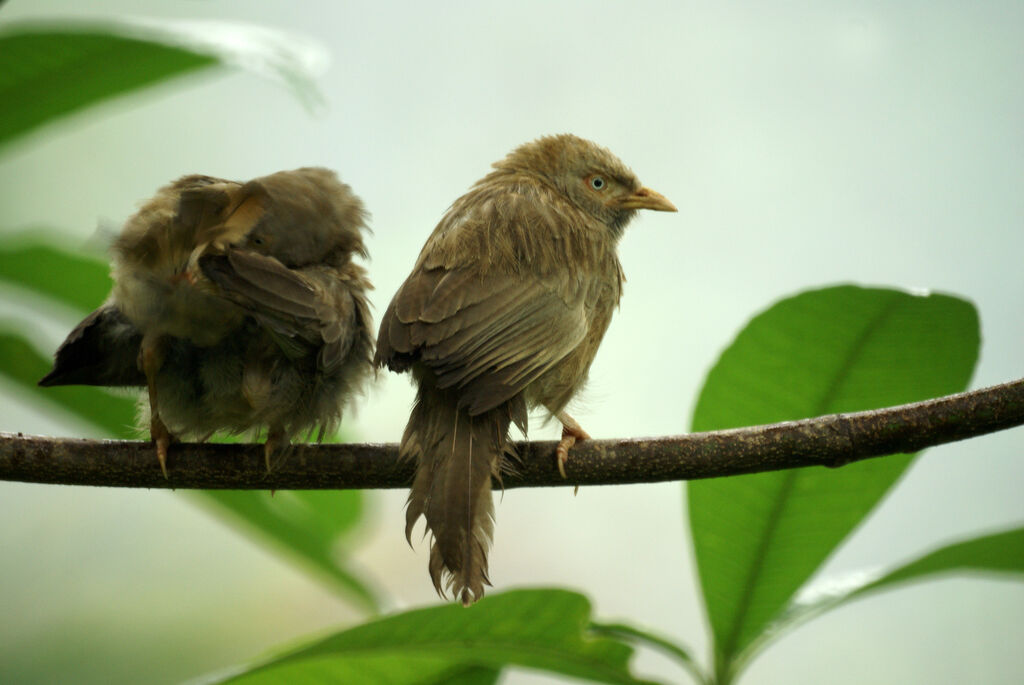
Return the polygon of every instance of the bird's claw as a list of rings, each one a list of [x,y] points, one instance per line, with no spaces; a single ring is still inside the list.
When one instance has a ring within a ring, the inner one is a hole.
[[[162,421],[158,416],[154,416],[151,420],[151,437],[156,449],[157,457],[163,474],[165,479],[169,479],[167,467],[167,458],[170,444],[172,440],[172,436]]]
[[[577,442],[585,440],[591,437],[574,419],[563,412],[557,417],[563,425],[562,436],[557,446],[556,451],[557,464],[559,472],[564,480],[568,478],[565,469],[565,463],[568,461],[570,448],[574,446]]]
[[[576,440],[575,436],[570,435],[568,436],[563,436],[556,449],[557,465],[560,474],[563,479],[567,479],[567,475],[565,469],[565,464],[568,459],[568,450],[575,444]]]
[[[281,428],[272,428],[269,432],[267,439],[264,445],[264,451],[266,470],[268,474],[271,473],[275,457],[280,457],[284,455],[290,445],[290,440],[287,432]]]

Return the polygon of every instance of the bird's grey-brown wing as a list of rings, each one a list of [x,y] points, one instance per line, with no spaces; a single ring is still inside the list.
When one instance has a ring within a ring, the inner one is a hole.
[[[142,335],[120,311],[114,304],[106,304],[90,314],[71,332],[57,350],[53,369],[39,381],[39,386],[76,385],[119,386],[144,386],[147,382],[137,362]]]
[[[334,268],[325,266],[300,269],[289,269],[273,258],[246,250],[230,248],[223,254],[206,254],[199,259],[199,265],[205,276],[218,286],[223,295],[243,308],[270,333],[287,356],[296,357],[308,354],[311,348],[319,348],[319,362],[322,369],[330,373],[340,365],[361,332],[358,322],[363,313],[357,300]]]
[[[554,204],[537,189],[481,188],[480,192],[467,194],[455,204],[430,237],[413,272],[397,292],[382,320],[375,362],[400,372],[418,361],[434,373],[439,389],[456,389],[460,403],[476,416],[509,400],[578,347],[588,333],[594,286],[587,274],[570,268],[545,268],[563,258],[556,235],[572,221],[565,208]]]
[[[383,317],[376,362],[400,370],[417,360],[433,371],[439,388],[456,388],[461,402],[475,416],[507,401],[570,353],[581,343],[587,332],[586,302],[581,293],[571,296],[551,282],[516,274],[493,272],[481,278],[471,266],[449,270],[441,267],[416,270],[403,284]]]

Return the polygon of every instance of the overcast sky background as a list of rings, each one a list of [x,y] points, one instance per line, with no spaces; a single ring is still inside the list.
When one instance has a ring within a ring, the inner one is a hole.
[[[378,317],[445,208],[510,149],[541,134],[572,132],[605,144],[680,209],[678,214],[645,213],[628,228],[619,253],[628,279],[622,304],[591,371],[591,383],[572,413],[595,438],[660,435],[685,432],[703,376],[746,319],[775,300],[803,289],[842,282],[947,291],[973,300],[981,313],[983,346],[973,388],[1024,376],[1022,256],[1024,252],[1024,3],[670,2],[365,3],[49,1],[11,1],[0,10],[0,23],[22,18],[142,16],[247,21],[305,36],[324,46],[332,61],[319,81],[326,103],[311,113],[281,85],[248,73],[226,70],[166,86],[44,130],[0,155],[0,226],[4,230],[42,226],[57,228],[84,245],[101,221],[118,225],[164,182],[193,171],[241,180],[307,164],[336,168],[372,211],[371,268]],[[185,645],[198,669],[241,660],[292,637],[355,619],[347,608],[308,579],[208,516],[180,494],[0,485],[0,661],[19,658],[59,637],[81,640],[83,659],[126,659],[155,643]],[[509,491],[499,503],[491,569],[496,591],[516,586],[566,585],[590,595],[599,618],[628,618],[707,654],[707,642],[678,484],[627,487]],[[1014,583],[957,579],[877,596],[810,623],[755,661],[744,683],[976,682],[1024,682],[1024,588]],[[939,544],[1024,521],[1020,430],[929,451],[822,575],[893,564]],[[436,601],[426,573],[426,544],[411,552],[402,537],[404,492],[374,493],[371,520],[357,558],[399,608]],[[405,377],[384,376],[346,428],[361,441],[398,441],[414,392]],[[0,429],[83,436],[83,426],[21,407],[4,393]],[[0,309],[0,316],[32,318],[52,347],[75,322],[70,316],[43,322],[31,304]],[[657,658],[644,658],[640,669],[673,680],[679,671]],[[521,671],[504,680],[510,684],[550,682]],[[558,429],[536,423],[531,438],[553,438]]]

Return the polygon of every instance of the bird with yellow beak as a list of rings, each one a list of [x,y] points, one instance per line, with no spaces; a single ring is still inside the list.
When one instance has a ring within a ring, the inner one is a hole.
[[[419,389],[400,447],[401,455],[418,463],[407,506],[406,538],[421,515],[433,537],[428,568],[436,590],[443,596],[448,589],[467,606],[481,597],[488,581],[487,555],[493,532],[492,480],[509,471],[515,453],[508,434],[512,422],[526,433],[528,410],[540,406],[564,426],[556,455],[562,475],[572,444],[589,436],[565,410],[568,401],[580,390],[621,295],[624,276],[615,250],[625,228],[639,210],[677,211],[669,199],[645,186],[615,155],[593,142],[566,134],[540,138],[516,148],[452,205],[427,240],[411,272],[392,299],[380,326],[375,363],[398,372],[411,370]]]

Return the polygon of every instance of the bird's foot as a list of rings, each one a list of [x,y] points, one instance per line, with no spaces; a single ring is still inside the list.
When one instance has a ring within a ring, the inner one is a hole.
[[[565,412],[560,412],[556,416],[563,426],[562,437],[557,446],[556,453],[558,469],[563,479],[567,478],[565,468],[565,464],[568,460],[570,448],[577,442],[591,438],[574,419]]]
[[[271,473],[273,462],[275,457],[282,457],[285,453],[290,444],[288,433],[283,428],[271,428],[264,446],[264,454],[267,473]]]
[[[166,464],[168,453],[170,443],[174,440],[174,436],[172,435],[158,415],[153,415],[151,419],[151,437],[156,449],[158,461],[165,479],[169,478]]]
[[[173,437],[160,417],[158,407],[158,396],[156,382],[157,373],[163,365],[167,344],[167,338],[160,336],[145,335],[141,341],[137,363],[146,377],[150,410],[150,427],[151,437],[156,449],[157,455],[164,477],[169,478],[166,464],[169,446]]]

